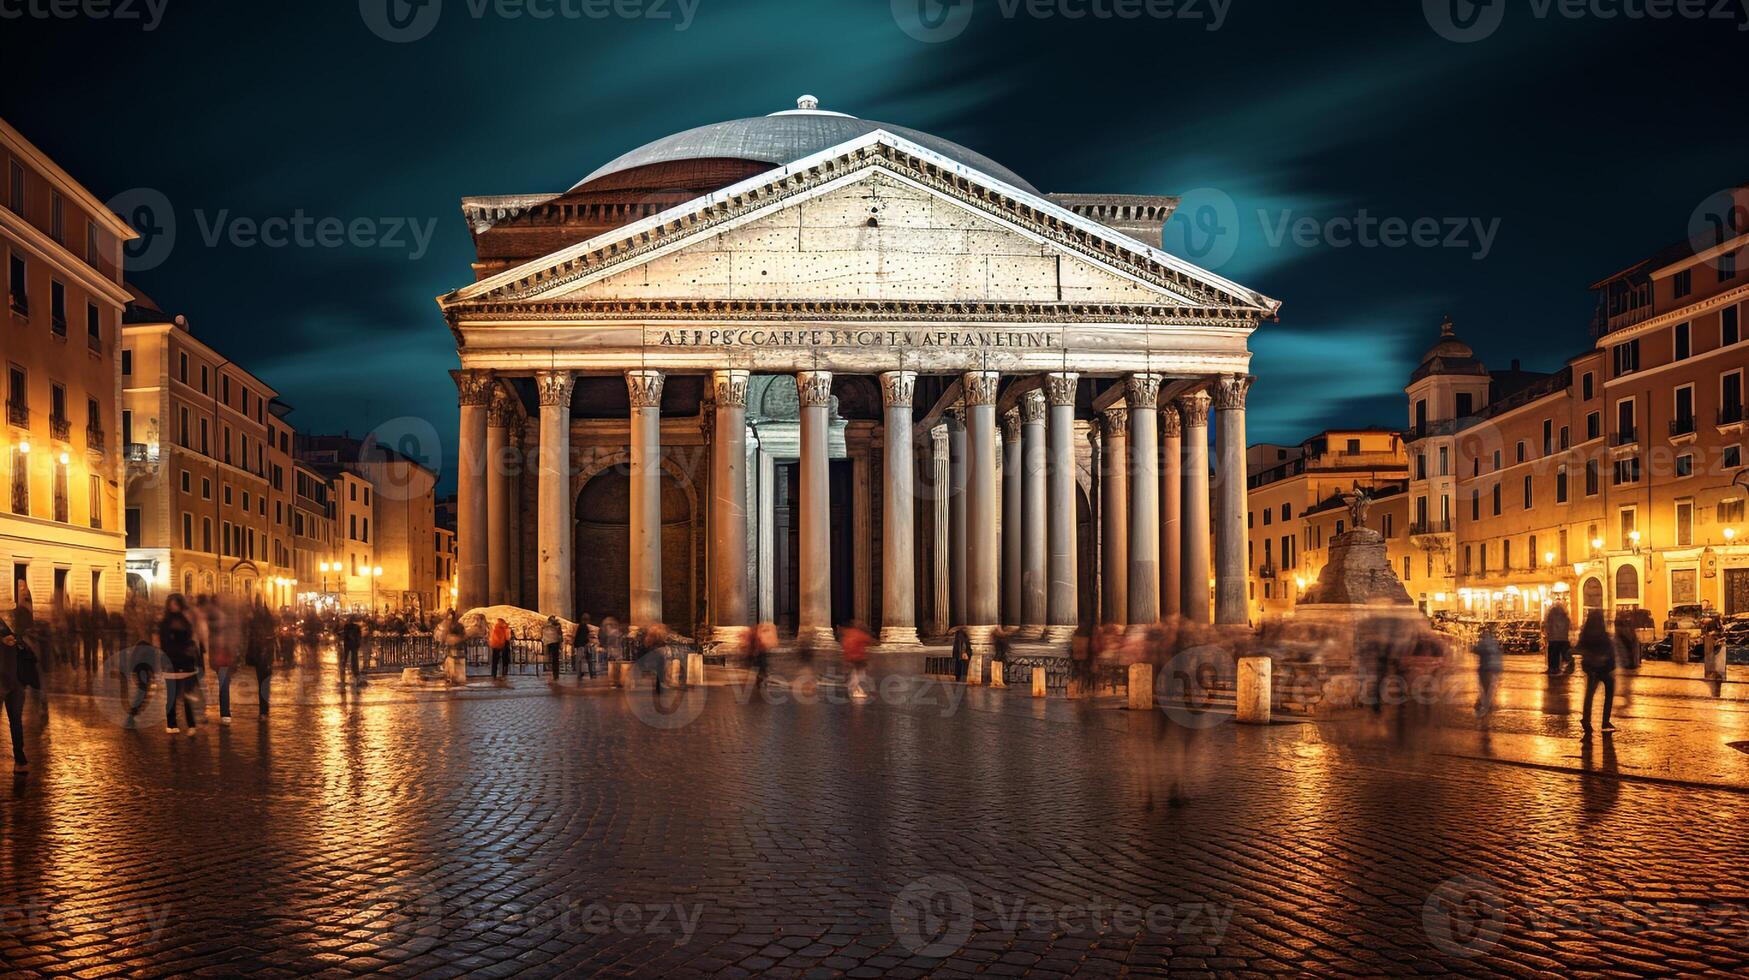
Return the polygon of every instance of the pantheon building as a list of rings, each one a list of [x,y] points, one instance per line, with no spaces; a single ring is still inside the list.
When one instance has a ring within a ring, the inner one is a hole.
[[[940,137],[821,108],[807,96],[794,109],[698,127],[654,141],[603,164],[565,192],[464,198],[476,250],[472,282],[438,299],[459,349],[459,609],[506,602],[566,617],[611,615],[721,642],[764,620],[812,638],[854,618],[897,648],[965,626],[980,643],[1001,625],[1057,641],[1093,621],[1143,624],[1172,613],[1228,625],[1246,622],[1245,415],[1251,333],[1280,303],[1164,252],[1158,243],[1175,198],[1112,194],[1046,194],[1000,163]]]

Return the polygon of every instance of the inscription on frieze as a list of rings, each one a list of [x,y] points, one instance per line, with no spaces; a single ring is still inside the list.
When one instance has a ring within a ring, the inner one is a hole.
[[[995,329],[781,328],[749,327],[745,328],[651,328],[644,333],[647,346],[675,348],[716,348],[758,350],[809,348],[896,349],[941,350],[994,349],[1025,351],[1062,349],[1061,331],[1055,330]]]

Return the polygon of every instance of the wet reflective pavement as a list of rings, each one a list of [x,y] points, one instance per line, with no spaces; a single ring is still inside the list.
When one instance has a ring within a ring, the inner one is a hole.
[[[868,703],[850,703],[839,680],[755,690],[735,671],[687,693],[618,692],[599,680],[554,691],[534,676],[452,693],[381,678],[355,692],[315,668],[277,676],[271,718],[258,719],[252,675],[235,683],[235,725],[219,726],[210,676],[206,723],[195,736],[165,734],[160,690],[130,730],[114,679],[86,684],[63,672],[29,715],[32,770],[14,777],[0,804],[0,969],[26,975],[653,975],[880,976],[1206,973],[1641,973],[1749,967],[1749,753],[1749,703],[1742,683],[1721,688],[1647,669],[1618,706],[1614,738],[1578,738],[1579,681],[1544,678],[1515,657],[1496,714],[1478,722],[1467,677],[1436,699],[1325,721],[1242,727],[1219,718],[1121,710],[1116,701],[1032,701],[1023,689],[971,688],[915,677],[916,659],[883,659]]]

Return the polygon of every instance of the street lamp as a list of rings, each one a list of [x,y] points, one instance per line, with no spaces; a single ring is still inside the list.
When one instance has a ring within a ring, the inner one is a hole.
[[[370,578],[371,586],[371,612],[374,617],[376,613],[375,599],[376,595],[377,579],[381,577],[383,573],[383,569],[380,565],[365,569],[366,575]]]

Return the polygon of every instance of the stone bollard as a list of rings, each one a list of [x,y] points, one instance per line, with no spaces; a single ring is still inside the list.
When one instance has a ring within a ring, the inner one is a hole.
[[[687,655],[686,664],[686,684],[693,685],[703,686],[705,677],[705,669],[703,653],[693,652]]]
[[[421,669],[417,667],[410,667],[402,669],[401,682],[404,684],[419,684],[422,680],[421,673]]]
[[[1703,661],[1704,677],[1708,680],[1715,680],[1722,681],[1726,678],[1727,668],[1726,646],[1716,636],[1709,635],[1705,640]]]
[[[664,660],[663,665],[663,675],[664,683],[673,687],[678,687],[680,683],[680,673],[681,663],[679,659],[671,657]]]
[[[968,686],[983,685],[983,680],[985,658],[981,655],[973,655],[969,660],[966,682]]]
[[[446,679],[449,683],[460,686],[467,686],[467,665],[465,656],[454,656],[446,659],[445,666],[445,673]]]
[[[1128,677],[1128,706],[1130,710],[1145,711],[1153,710],[1154,704],[1153,667],[1148,663],[1136,663],[1129,666]]]
[[[1031,696],[1035,698],[1045,698],[1047,694],[1047,673],[1045,668],[1034,666],[1031,671]]]
[[[1006,688],[1006,666],[1005,662],[991,661],[989,665],[989,686],[996,688]]]
[[[1692,639],[1687,633],[1677,632],[1672,634],[1671,655],[1672,661],[1677,664],[1687,664],[1690,660]]]
[[[1248,724],[1268,724],[1271,720],[1271,682],[1272,662],[1269,656],[1247,656],[1238,659],[1236,717],[1237,722]]]

